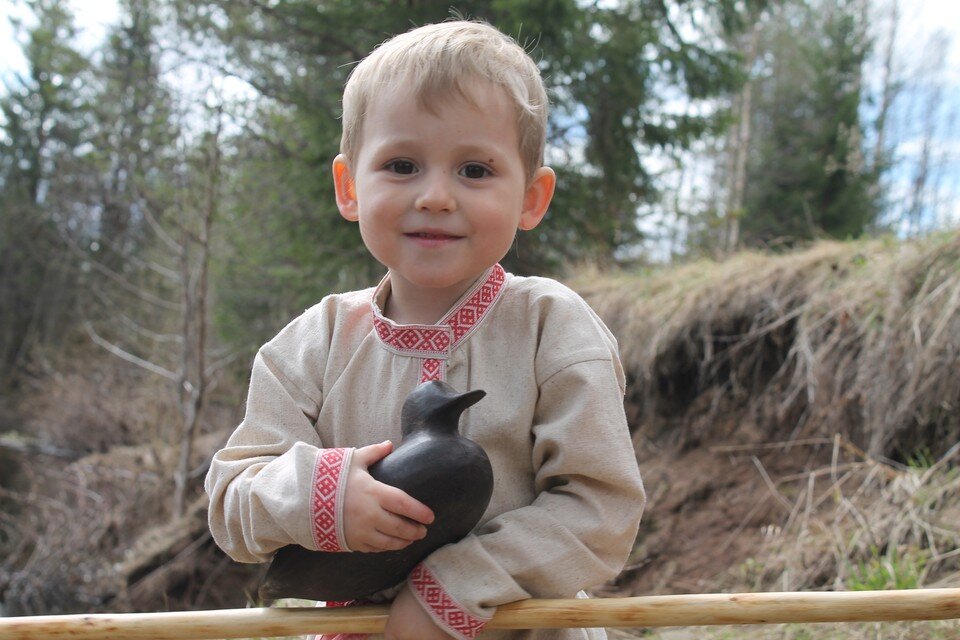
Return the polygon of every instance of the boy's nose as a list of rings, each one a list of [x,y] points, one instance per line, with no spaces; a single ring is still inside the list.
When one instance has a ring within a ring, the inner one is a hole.
[[[456,209],[456,202],[446,173],[438,172],[424,181],[423,188],[415,202],[416,210],[431,212],[450,212]]]

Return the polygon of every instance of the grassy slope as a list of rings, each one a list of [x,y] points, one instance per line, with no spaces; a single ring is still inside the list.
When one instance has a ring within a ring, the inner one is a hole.
[[[603,595],[766,590],[901,588],[960,585],[957,557],[960,544],[960,475],[955,464],[960,416],[960,233],[906,243],[884,240],[820,244],[780,257],[745,252],[721,263],[706,261],[644,274],[584,274],[573,282],[618,336],[629,384],[627,406],[651,500],[634,557],[618,583],[600,591]],[[615,633],[613,637],[692,638],[946,638],[959,636],[956,622],[794,625]]]

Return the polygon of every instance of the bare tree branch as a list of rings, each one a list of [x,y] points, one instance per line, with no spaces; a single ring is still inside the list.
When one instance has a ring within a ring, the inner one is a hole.
[[[84,321],[84,327],[93,342],[120,358],[165,378],[175,381],[179,381],[179,375],[151,362],[148,361],[126,351],[120,347],[109,342],[97,334],[89,321]]]
[[[98,288],[94,287],[91,292],[105,307],[109,308],[110,314],[112,319],[118,319],[123,325],[131,330],[136,334],[142,336],[159,343],[183,343],[182,336],[176,334],[158,333],[147,328],[122,310],[122,307],[109,299],[105,291]]]
[[[102,264],[77,245],[73,238],[58,226],[57,230],[65,245],[76,255],[80,256],[93,269],[117,284],[123,289],[135,295],[143,301],[156,305],[161,308],[172,310],[180,310],[180,303],[163,299],[150,293],[130,282],[114,270]]]
[[[145,204],[142,210],[146,221],[157,236],[175,255],[178,255],[184,250],[180,243],[173,239],[159,223],[151,211],[156,205],[151,200],[148,194],[141,192],[140,195]],[[179,278],[178,274],[174,277]]]

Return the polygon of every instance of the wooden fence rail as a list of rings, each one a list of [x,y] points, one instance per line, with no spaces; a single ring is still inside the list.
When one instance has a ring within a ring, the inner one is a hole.
[[[528,600],[501,606],[487,628],[512,629],[587,627],[619,628],[751,624],[960,619],[960,589],[918,589],[908,590],[845,592],[801,592],[677,595],[598,599]],[[384,605],[330,609],[307,607],[285,608],[263,608],[154,613],[70,615],[0,618],[0,640],[24,640],[68,638],[75,640],[206,640],[224,638],[270,637],[339,632],[376,633],[383,630],[388,610]]]

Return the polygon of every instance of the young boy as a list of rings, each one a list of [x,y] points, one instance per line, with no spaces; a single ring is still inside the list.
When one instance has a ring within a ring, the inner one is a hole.
[[[424,26],[387,41],[355,68],[344,91],[342,153],[332,162],[337,204],[342,217],[358,224],[365,245],[388,273],[376,288],[329,296],[297,318],[259,351],[253,367],[245,418],[212,463],[207,479],[210,526],[217,543],[237,561],[262,562],[287,543],[328,551],[381,551],[401,548],[423,536],[433,517],[429,509],[400,490],[373,481],[366,468],[389,452],[400,435],[400,408],[407,394],[421,381],[443,379],[460,391],[483,389],[489,395],[462,416],[461,433],[484,447],[494,467],[495,491],[483,519],[470,535],[429,555],[393,593],[386,638],[472,638],[479,634],[499,605],[527,598],[575,597],[583,588],[609,580],[622,569],[636,535],[645,498],[622,406],[624,379],[614,338],[580,297],[555,281],[506,274],[498,263],[512,245],[516,231],[534,229],[543,219],[554,191],[555,174],[542,164],[548,103],[537,66],[515,42],[488,25],[463,21]],[[483,638],[603,638],[602,630],[485,631]]]

